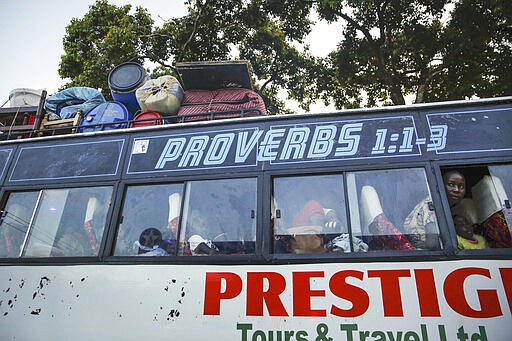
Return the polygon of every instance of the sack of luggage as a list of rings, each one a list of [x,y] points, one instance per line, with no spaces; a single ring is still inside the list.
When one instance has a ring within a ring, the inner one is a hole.
[[[184,94],[184,98],[180,108],[177,114],[180,122],[187,121],[211,120],[216,119],[267,115],[266,108],[263,100],[259,94],[252,90],[244,88],[221,88],[214,90],[186,90]]]
[[[175,115],[179,109],[183,98],[183,91],[182,87],[176,78],[168,75],[167,75],[146,81],[143,86],[136,90],[136,98],[142,111],[153,111],[164,114]]]
[[[52,118],[50,115],[50,120],[74,118],[78,111],[81,110],[83,115],[87,114],[87,113],[98,105],[106,102],[102,94],[97,89],[86,87],[71,87],[56,93],[46,98],[44,107],[48,113],[57,115],[57,117]]]

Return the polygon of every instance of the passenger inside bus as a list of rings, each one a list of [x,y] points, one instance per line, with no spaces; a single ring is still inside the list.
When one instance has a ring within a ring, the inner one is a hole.
[[[66,197],[66,202],[62,208],[59,227],[57,231],[51,252],[51,256],[61,257],[80,256],[96,256],[98,255],[105,224],[107,214],[110,204],[110,197],[111,193],[110,188],[99,188],[76,189],[70,190]],[[53,203],[49,203],[50,211],[48,214],[52,213],[54,208],[60,207],[56,202],[57,196],[52,196]],[[40,219],[44,219],[41,215]]]
[[[415,249],[436,250],[440,248],[438,235],[437,220],[433,207],[433,203],[432,199],[429,195],[419,202],[413,209],[405,219],[403,224],[404,228],[404,233],[408,235],[409,240]]]
[[[291,253],[321,253],[327,251],[324,246],[324,240],[322,234],[324,227],[334,231],[337,225],[340,226],[340,223],[334,210],[325,208],[316,200],[308,200],[301,210],[293,217],[293,227],[288,228],[289,237],[286,246]]]
[[[339,231],[347,231],[338,218],[336,211],[331,208],[325,208],[316,200],[308,200],[301,210],[293,217],[293,227],[287,229],[290,236],[287,247],[291,253],[311,253],[334,252],[351,252],[350,238],[348,233],[343,233],[339,234]],[[352,238],[353,248],[355,252],[364,252],[368,251],[368,245],[358,238]],[[336,236],[332,236],[333,231]]]
[[[183,184],[151,184],[147,185],[136,185],[127,187],[124,199],[121,220],[118,228],[114,252],[114,256],[136,256],[141,255],[138,243],[144,246],[143,240],[146,232],[151,228],[156,229],[161,236],[162,241],[166,241],[163,249],[170,255],[176,254],[177,234],[181,205],[181,198],[180,194],[183,188]],[[150,253],[144,252],[144,256],[156,256],[165,254]]]
[[[405,219],[403,224],[404,232],[408,237],[415,249],[439,249],[439,244],[437,222],[432,200],[430,193],[420,201],[412,210]]]
[[[464,200],[466,192],[466,181],[464,175],[460,171],[456,170],[452,170],[443,174],[443,181],[446,193],[447,199],[451,209],[452,215],[460,214],[464,215],[466,219],[472,215],[472,204],[469,204],[469,201]]]
[[[469,222],[466,217],[459,215],[455,215],[453,218],[456,234],[457,232],[457,241],[459,249],[483,249],[488,248],[487,242],[484,237],[474,232],[474,225]]]
[[[364,252],[368,251],[368,246],[362,239],[352,236],[349,232],[347,225],[344,185],[342,174],[329,175],[278,177],[274,178],[274,191],[272,201],[272,215],[271,222],[273,230],[274,244],[273,253],[291,253],[296,254]]]
[[[444,173],[443,178],[445,185],[445,189],[454,222],[454,226],[457,231],[457,224],[463,225],[462,218],[468,224],[472,226],[475,233],[484,237],[486,247],[497,248],[508,248],[512,247],[512,240],[508,223],[505,217],[507,209],[501,202],[507,203],[508,199],[505,189],[500,177],[489,175],[489,169],[486,167],[469,167],[464,170],[471,175],[471,197],[466,197],[468,187],[466,178],[462,172],[457,170],[450,170]],[[494,167],[493,170],[499,172],[499,167]],[[457,216],[458,223],[455,221]]]
[[[167,256],[170,254],[174,254],[175,251],[176,241],[170,240],[165,240],[162,238],[162,234],[160,230],[156,228],[146,228],[141,234],[138,240],[133,244],[138,250],[137,252],[138,256]]]
[[[203,237],[209,235],[209,227],[207,221],[198,210],[191,210],[190,216],[187,220],[187,230],[191,230],[193,234],[187,239],[188,243],[189,253],[188,250],[184,251],[185,254],[190,254],[195,256],[206,255],[214,255],[219,253],[219,250],[212,241]]]

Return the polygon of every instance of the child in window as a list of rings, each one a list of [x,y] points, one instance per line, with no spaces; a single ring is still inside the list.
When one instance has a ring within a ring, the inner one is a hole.
[[[487,242],[484,237],[478,234],[474,233],[474,228],[465,217],[460,215],[457,215],[453,217],[455,228],[457,234],[458,248],[461,249],[483,249],[488,248]]]

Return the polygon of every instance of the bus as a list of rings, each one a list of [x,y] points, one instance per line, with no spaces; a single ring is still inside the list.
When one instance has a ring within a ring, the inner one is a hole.
[[[313,114],[280,115],[198,121],[0,141],[0,340],[136,340],[347,341],[508,340],[512,334],[512,253],[510,234],[512,223],[512,97],[348,110]]]

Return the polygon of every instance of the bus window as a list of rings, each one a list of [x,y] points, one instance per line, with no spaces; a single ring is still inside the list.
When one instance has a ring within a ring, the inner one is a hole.
[[[293,253],[297,254],[310,253],[366,251],[367,247],[361,240],[355,239],[350,243],[349,231],[347,225],[343,179],[342,175],[320,175],[316,176],[282,177],[275,178],[273,182],[272,220],[274,228],[274,253]]]
[[[181,195],[183,188],[183,184],[159,184],[155,185],[141,185],[131,186],[127,188],[124,200],[114,251],[114,256],[163,256],[176,254],[177,231],[181,209]]]
[[[0,221],[0,232],[1,236],[0,243],[0,257],[20,257],[22,245],[31,220],[33,211],[36,204],[39,192],[15,192],[10,194],[5,207],[2,213],[2,217]]]
[[[512,165],[500,165],[478,166],[474,165],[456,168],[443,168],[443,179],[453,219],[453,226],[457,234],[458,249],[512,248],[511,232],[512,220],[512,212],[510,200],[512,193]]]
[[[426,175],[423,169],[411,168],[407,169],[357,172],[347,174],[347,182],[349,197],[351,224],[353,234],[368,244],[370,251],[391,250],[408,250],[421,249],[436,250],[441,248],[438,225],[429,189],[427,185]]]
[[[89,188],[59,189],[44,190],[37,192],[26,192],[12,193],[7,202],[2,223],[5,249],[7,257],[60,257],[83,256],[97,256],[105,226],[107,213],[110,203],[112,191],[111,187],[94,187]]]
[[[256,226],[256,219],[255,215],[257,210],[256,203],[257,194],[256,179],[248,178],[236,178],[232,179],[197,181],[187,182],[183,210],[183,217],[180,227],[180,255],[210,255],[221,254],[239,255],[255,253]]]

